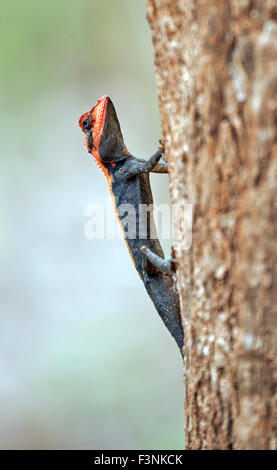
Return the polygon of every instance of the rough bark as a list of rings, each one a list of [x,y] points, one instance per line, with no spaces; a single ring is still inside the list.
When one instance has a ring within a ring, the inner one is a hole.
[[[170,170],[170,186],[172,202],[186,201],[193,204],[193,230],[191,251],[182,251],[182,239],[176,243],[179,266],[178,274],[185,334],[185,375],[186,448],[191,449],[277,449],[277,198],[276,192],[277,174],[276,130],[277,90],[277,2],[272,0],[148,0],[148,18],[152,31],[162,128]]]

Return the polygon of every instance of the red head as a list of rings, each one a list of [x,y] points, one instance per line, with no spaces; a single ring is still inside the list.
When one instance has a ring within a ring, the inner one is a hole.
[[[108,96],[105,95],[100,98],[92,109],[81,116],[79,120],[79,124],[85,136],[85,144],[89,152],[101,163],[115,163],[121,160],[128,158],[130,155],[125,146],[122,135],[119,122],[116,113],[113,103]]]

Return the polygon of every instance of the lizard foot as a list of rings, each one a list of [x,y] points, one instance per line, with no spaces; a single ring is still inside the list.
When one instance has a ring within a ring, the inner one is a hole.
[[[166,274],[170,275],[174,275],[176,271],[176,261],[171,257],[164,259],[159,256],[153,252],[147,247],[143,245],[140,249],[140,250],[150,263],[155,266],[158,270]]]

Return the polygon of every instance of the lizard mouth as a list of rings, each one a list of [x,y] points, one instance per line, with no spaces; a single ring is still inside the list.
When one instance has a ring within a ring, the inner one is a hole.
[[[99,144],[105,120],[106,111],[107,103],[109,99],[107,95],[103,95],[97,102],[93,108],[89,111],[81,115],[79,121],[79,125],[81,129],[84,133],[85,139],[85,144],[87,148],[89,153],[94,153],[96,158],[100,158],[97,151]]]
[[[109,99],[107,95],[103,95],[101,98],[99,98],[97,102],[93,108],[92,107],[91,113],[93,125],[92,132],[93,141],[96,148],[97,149],[98,149],[100,140],[102,133],[105,121],[106,112],[107,104]]]

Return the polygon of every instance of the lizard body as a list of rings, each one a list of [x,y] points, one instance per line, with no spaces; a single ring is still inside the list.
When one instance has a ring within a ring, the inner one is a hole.
[[[157,235],[153,220],[152,207],[153,201],[149,178],[149,172],[167,173],[166,165],[159,163],[162,153],[161,148],[147,161],[138,159],[131,155],[125,146],[116,112],[112,102],[108,96],[104,95],[91,110],[85,113],[80,117],[79,124],[85,136],[85,144],[88,150],[93,156],[107,178],[118,218],[123,227],[126,210],[120,210],[128,205],[134,209],[135,217],[135,233],[131,234],[125,230],[125,238],[131,257],[148,293],[165,325],[174,338],[182,354],[183,340],[183,332],[180,311],[179,296],[175,290],[170,268],[171,262],[164,259],[164,254]],[[141,209],[149,211],[144,213],[144,217],[140,217]]]

